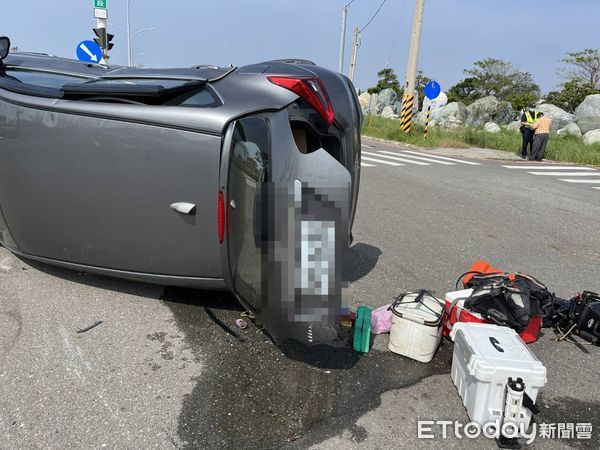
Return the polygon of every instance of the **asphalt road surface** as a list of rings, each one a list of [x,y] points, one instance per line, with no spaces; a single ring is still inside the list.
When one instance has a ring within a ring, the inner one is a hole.
[[[362,358],[350,352],[282,352],[254,325],[240,332],[244,342],[229,336],[207,316],[206,306],[224,323],[232,324],[243,311],[230,295],[141,284],[72,272],[18,259],[0,247],[0,448],[274,448],[287,446],[301,448],[495,447],[493,440],[441,439],[441,428],[433,441],[417,439],[417,420],[456,420],[466,423],[468,418],[449,375],[453,345],[444,342],[431,363],[423,364],[387,352],[387,335],[376,337],[373,350]],[[483,258],[501,269],[528,272],[546,283],[558,295],[567,298],[584,289],[600,291],[600,181],[576,167],[526,168],[532,163],[481,159],[434,152],[417,151],[365,140],[360,199],[351,254],[352,305],[383,306],[403,291],[426,288],[445,293],[476,259]],[[553,330],[544,330],[544,335],[531,347],[548,369],[548,381],[538,398],[539,423],[593,423],[591,440],[538,438],[531,448],[600,447],[600,348],[555,341]],[[83,334],[76,331],[101,319],[101,324]],[[544,175],[545,170],[569,175]],[[564,179],[591,180],[587,182],[569,182]]]

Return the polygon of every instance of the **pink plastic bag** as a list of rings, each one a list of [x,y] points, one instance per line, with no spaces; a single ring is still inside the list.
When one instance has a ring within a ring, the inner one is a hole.
[[[371,334],[378,334],[389,333],[391,329],[392,323],[392,311],[387,309],[392,305],[390,304],[379,307],[372,312],[371,323]]]

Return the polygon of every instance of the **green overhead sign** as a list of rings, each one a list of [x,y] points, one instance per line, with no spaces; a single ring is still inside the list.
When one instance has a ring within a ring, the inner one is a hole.
[[[94,0],[94,8],[99,8],[106,9],[107,7],[107,0]]]

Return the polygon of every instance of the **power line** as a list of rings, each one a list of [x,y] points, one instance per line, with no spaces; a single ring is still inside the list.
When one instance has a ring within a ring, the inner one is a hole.
[[[386,63],[386,67],[389,67],[390,62],[399,34],[400,33],[395,33],[395,36],[391,46],[389,54]],[[397,28],[401,28],[400,27],[404,18],[404,14],[409,0],[405,0],[403,4],[403,6]]]
[[[363,30],[367,28],[370,24],[376,17],[386,2],[388,0],[383,0],[381,4],[373,16],[362,29],[359,30],[359,33],[362,33]]]

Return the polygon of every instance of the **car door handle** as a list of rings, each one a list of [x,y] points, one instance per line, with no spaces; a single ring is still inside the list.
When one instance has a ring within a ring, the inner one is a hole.
[[[170,208],[179,213],[189,215],[195,215],[196,209],[196,205],[191,203],[181,202],[171,203]]]

